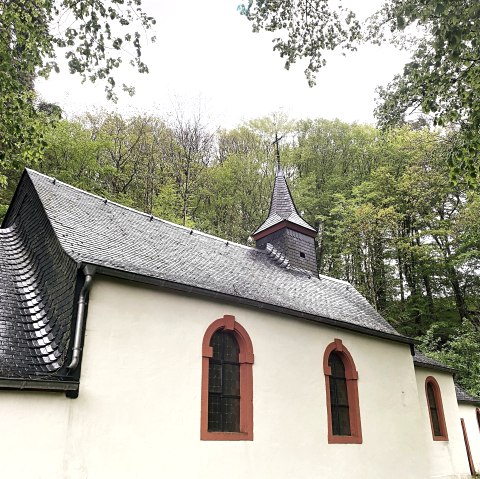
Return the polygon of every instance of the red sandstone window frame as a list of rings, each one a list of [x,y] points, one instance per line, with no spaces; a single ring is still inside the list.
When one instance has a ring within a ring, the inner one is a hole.
[[[326,387],[327,418],[328,422],[328,444],[361,444],[363,440],[362,435],[358,389],[358,373],[352,356],[340,339],[334,339],[334,341],[328,345],[324,352],[323,365]],[[331,352],[336,352],[343,362],[345,369],[345,374],[349,408],[350,429],[351,435],[334,435],[332,425],[332,414],[330,392],[330,383],[331,369],[328,363]]]
[[[426,399],[432,434],[433,441],[448,441],[448,435],[445,418],[443,405],[441,392],[437,380],[432,376],[428,376],[425,381],[425,391]],[[432,386],[436,407],[437,412],[440,431],[441,435],[436,435],[434,430],[434,426],[431,413],[431,406],[428,393],[428,385]]]
[[[202,378],[201,401],[201,431],[200,436],[201,440],[210,440],[233,441],[240,440],[253,441],[253,385],[252,368],[254,360],[253,348],[251,340],[247,332],[240,323],[238,323],[233,315],[224,315],[223,317],[216,320],[208,327],[204,335],[202,345]],[[212,336],[219,330],[231,331],[234,335],[239,345],[240,381],[240,432],[226,432],[208,431],[208,425],[209,369],[209,361],[213,354],[213,350],[210,344]]]

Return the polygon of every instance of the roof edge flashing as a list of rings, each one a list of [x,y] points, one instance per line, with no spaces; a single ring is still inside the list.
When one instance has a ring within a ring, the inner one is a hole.
[[[79,388],[79,382],[73,381],[56,381],[48,379],[47,380],[41,379],[30,379],[14,378],[0,377],[0,389],[25,390],[45,391],[56,392],[65,392],[69,391],[74,392],[78,392]]]

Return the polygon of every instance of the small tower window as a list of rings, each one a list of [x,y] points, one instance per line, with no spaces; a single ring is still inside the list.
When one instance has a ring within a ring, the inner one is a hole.
[[[304,252],[300,252],[300,257],[305,258],[306,256]]]

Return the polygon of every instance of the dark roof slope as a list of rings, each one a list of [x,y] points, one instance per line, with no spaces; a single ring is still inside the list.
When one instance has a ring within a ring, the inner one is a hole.
[[[477,405],[480,405],[480,398],[476,398],[472,396],[468,393],[460,386],[456,383],[455,384],[455,388],[456,392],[457,402],[466,403]]]
[[[413,357],[414,365],[420,367],[436,369],[451,373],[455,372],[455,369],[441,363],[433,359],[426,356],[422,353],[416,348],[413,349],[415,353]]]
[[[68,352],[75,292],[76,264],[63,250],[54,233],[32,184],[28,181],[24,181],[21,191],[17,191],[15,201],[11,208],[11,221],[7,223],[7,227],[0,229],[0,378],[45,378],[54,375],[58,378],[65,372],[64,363]]]
[[[305,228],[313,233],[317,233],[316,229],[309,225],[298,213],[295,206],[284,175],[283,170],[279,167],[275,180],[269,214],[265,222],[252,234],[255,235],[285,220],[302,227]]]
[[[60,243],[67,254],[77,262],[83,262],[222,294],[232,298],[241,298],[266,307],[271,306],[319,320],[330,319],[340,326],[344,325],[369,330],[404,340],[351,285],[345,282],[325,277],[319,278],[293,268],[281,268],[261,251],[182,227],[150,216],[102,199],[28,169],[26,174],[31,179]]]

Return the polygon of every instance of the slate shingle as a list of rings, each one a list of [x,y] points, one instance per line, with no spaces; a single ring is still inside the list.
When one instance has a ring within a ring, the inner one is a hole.
[[[468,393],[460,386],[456,383],[455,382],[455,386],[457,401],[460,402],[467,403],[476,405],[480,405],[480,398],[477,398],[472,396]]]
[[[103,199],[28,169],[23,177],[0,233],[0,375],[6,377],[34,377],[50,375],[60,377],[65,374],[65,360],[70,348],[77,263],[90,263],[114,271],[136,275],[242,300],[255,305],[264,306],[321,321],[327,320],[341,327],[354,327],[408,341],[396,332],[352,286],[345,282],[323,276],[319,277],[291,267],[282,267],[260,250],[233,243],[141,213]]]
[[[50,178],[30,170],[28,174],[38,193],[49,219],[64,250],[77,262],[86,262],[141,275],[230,295],[334,320],[394,335],[399,335],[350,284],[327,277],[319,278],[291,268],[282,268],[273,262],[260,250],[229,242],[225,240],[185,228],[157,218],[150,220],[150,216],[108,201],[58,181],[54,184]]]
[[[275,180],[270,207],[269,214],[265,221],[252,235],[256,235],[285,220],[307,229],[313,233],[317,233],[316,229],[309,225],[298,213],[295,206],[282,169],[280,168],[277,173]]]
[[[65,373],[64,363],[68,350],[74,299],[76,271],[76,264],[63,250],[55,236],[31,182],[26,180],[18,192],[10,215],[11,221],[0,232],[0,376],[8,378],[33,378],[50,377],[52,373],[59,377]]]

